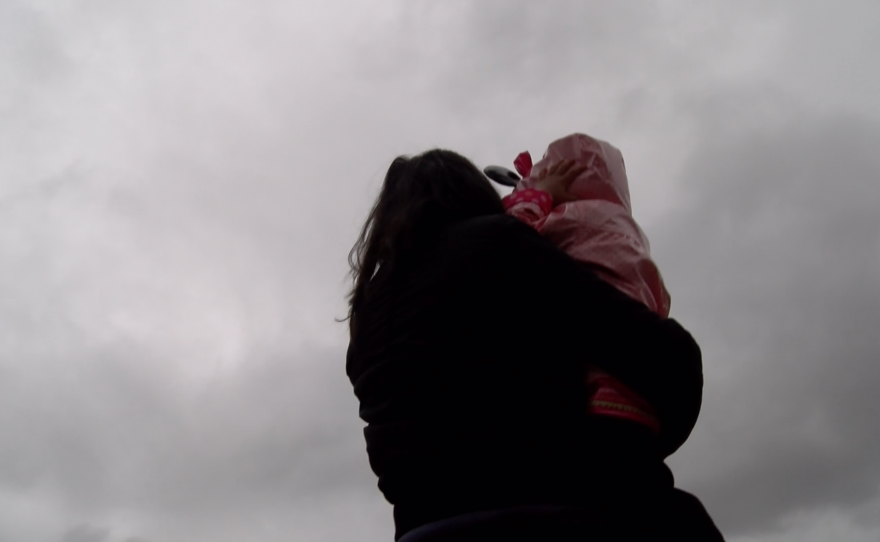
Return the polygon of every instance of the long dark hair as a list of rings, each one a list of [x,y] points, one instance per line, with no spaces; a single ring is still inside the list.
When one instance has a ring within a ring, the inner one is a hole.
[[[354,284],[349,296],[349,317],[351,318],[361,304],[392,281],[433,235],[445,224],[478,216],[505,212],[500,197],[488,180],[476,166],[463,156],[448,150],[434,149],[413,157],[398,157],[393,161],[386,174],[382,188],[354,245],[349,254],[349,263]]]

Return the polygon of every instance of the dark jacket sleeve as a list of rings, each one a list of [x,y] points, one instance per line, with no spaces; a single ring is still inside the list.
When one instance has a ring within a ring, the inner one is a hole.
[[[493,218],[484,221],[491,225],[491,247],[483,250],[483,260],[495,259],[491,267],[497,275],[493,287],[514,294],[517,306],[507,310],[530,314],[528,321],[518,323],[520,328],[543,334],[558,347],[553,351],[563,352],[563,362],[591,364],[618,378],[647,400],[654,408],[661,422],[660,451],[665,458],[684,443],[695,425],[701,406],[703,381],[700,349],[691,335],[675,320],[662,317],[602,280],[585,265],[576,261],[547,241],[526,225],[509,217]],[[478,241],[485,233],[466,236]]]

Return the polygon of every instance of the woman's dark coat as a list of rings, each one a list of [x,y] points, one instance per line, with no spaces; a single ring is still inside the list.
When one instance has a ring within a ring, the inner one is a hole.
[[[703,382],[700,350],[690,334],[674,320],[662,318],[596,277],[590,270],[547,242],[529,227],[506,215],[492,215],[456,223],[442,230],[399,274],[393,289],[371,298],[355,312],[346,368],[359,400],[370,464],[379,478],[379,488],[394,506],[398,537],[421,524],[473,511],[533,504],[593,504],[602,493],[612,499],[644,494],[639,488],[672,483],[662,461],[687,439],[699,415]],[[638,428],[586,417],[585,373],[588,366],[598,367],[629,385],[654,407],[662,425],[658,439],[641,435]]]

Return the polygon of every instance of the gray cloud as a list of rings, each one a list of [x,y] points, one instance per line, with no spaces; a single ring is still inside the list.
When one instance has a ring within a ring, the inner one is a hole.
[[[292,356],[256,357],[235,372],[206,381],[195,395],[174,381],[174,375],[160,369],[163,361],[147,357],[121,344],[113,348],[87,353],[88,359],[20,360],[41,365],[42,377],[4,379],[4,403],[15,408],[16,416],[0,425],[1,434],[18,436],[14,440],[6,438],[0,452],[0,483],[5,489],[24,493],[49,485],[62,500],[59,504],[71,517],[102,517],[110,508],[139,519],[164,518],[160,523],[195,526],[238,524],[268,509],[280,513],[306,507],[310,502],[339,499],[346,494],[375,491],[363,450],[356,405],[341,368],[342,351],[306,348]],[[70,531],[64,540],[103,540],[108,531],[82,526]],[[144,525],[143,533],[157,526]],[[337,530],[355,526],[340,524]],[[76,372],[64,369],[72,364]]]
[[[62,542],[103,542],[107,541],[110,534],[110,530],[98,528],[87,524],[83,524],[73,528],[66,532],[62,538]]]
[[[715,133],[703,148],[697,148],[684,177],[690,200],[660,230],[657,254],[669,277],[677,313],[702,337],[709,378],[702,426],[680,463],[684,478],[704,498],[721,523],[733,533],[753,531],[800,507],[847,506],[876,498],[880,489],[880,440],[874,426],[880,407],[873,391],[880,382],[880,343],[873,330],[880,318],[880,224],[873,205],[878,199],[880,124],[855,119],[801,120],[734,138]]]
[[[331,321],[344,314],[345,256],[391,157],[439,145],[456,149],[481,163],[504,163],[525,147],[538,154],[548,140],[577,128],[619,144],[627,158],[638,218],[645,224],[673,294],[675,311],[704,344],[708,380],[704,415],[692,440],[673,461],[680,483],[698,493],[729,533],[803,533],[778,518],[836,505],[858,526],[868,526],[877,493],[875,372],[878,252],[872,206],[877,176],[876,75],[863,53],[875,49],[876,6],[866,2],[741,2],[727,6],[691,0],[653,7],[576,1],[528,2],[228,3],[187,2],[35,4],[6,0],[0,11],[0,321],[0,539],[27,542],[69,536],[163,540],[390,539],[390,514],[368,469],[353,397],[341,369],[346,328]]]

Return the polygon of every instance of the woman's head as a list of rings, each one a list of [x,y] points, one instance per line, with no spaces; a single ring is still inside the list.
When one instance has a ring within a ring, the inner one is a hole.
[[[410,158],[398,157],[392,163],[387,173],[380,193],[349,256],[354,283],[350,301],[352,312],[372,292],[382,287],[402,266],[437,230],[445,224],[479,216],[504,212],[500,197],[486,177],[468,159],[451,151],[435,149]]]

